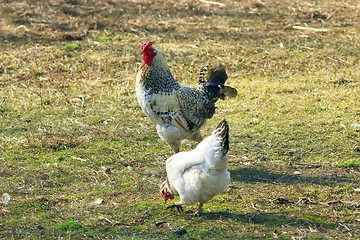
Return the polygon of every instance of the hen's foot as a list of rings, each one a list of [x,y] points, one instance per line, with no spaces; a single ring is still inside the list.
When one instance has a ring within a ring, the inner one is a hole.
[[[183,209],[181,205],[178,205],[174,204],[172,205],[167,207],[166,209],[170,209],[171,212],[174,208],[177,208],[178,212],[183,211]]]
[[[195,218],[196,217],[200,217],[201,216],[201,212],[197,211],[194,213]]]
[[[204,204],[205,203],[200,203],[198,209],[195,213],[194,215],[198,217],[200,216],[202,212],[202,208]]]

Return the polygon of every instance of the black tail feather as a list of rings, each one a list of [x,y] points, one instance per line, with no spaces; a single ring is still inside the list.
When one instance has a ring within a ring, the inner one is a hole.
[[[238,94],[237,93],[236,89],[231,87],[225,86],[225,83],[228,77],[226,71],[226,69],[224,65],[220,64],[213,66],[209,64],[207,66],[202,68],[200,71],[199,79],[197,84],[201,85],[211,98],[213,98],[216,103],[217,98],[225,99],[226,95],[228,97],[234,97]]]
[[[210,67],[208,68],[207,77],[207,82],[210,83],[214,83],[218,82],[224,84],[226,81],[228,77],[227,75],[225,66],[221,64],[218,65],[214,67]]]
[[[220,132],[220,137],[221,137],[223,141],[222,142],[222,150],[221,150],[224,155],[228,152],[229,148],[229,127],[227,122],[226,119],[222,119],[224,120],[221,120],[217,127],[217,128]]]
[[[207,66],[202,68],[200,71],[200,73],[198,83],[202,85],[202,84],[213,85],[212,83],[219,83],[222,85],[224,85],[228,77],[227,75],[225,66],[221,64],[219,64],[214,67],[212,67],[209,63]]]

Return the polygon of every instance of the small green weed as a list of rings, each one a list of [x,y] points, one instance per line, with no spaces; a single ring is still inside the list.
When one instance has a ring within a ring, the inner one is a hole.
[[[76,44],[68,44],[66,45],[65,46],[65,50],[66,50],[70,52],[80,49],[78,48],[80,47]]]
[[[112,40],[112,38],[111,37],[106,35],[107,34],[104,34],[102,35],[98,38],[100,42],[101,41],[105,41]]]
[[[118,41],[122,40],[122,37],[118,34],[116,34],[113,38],[113,40],[117,40]]]

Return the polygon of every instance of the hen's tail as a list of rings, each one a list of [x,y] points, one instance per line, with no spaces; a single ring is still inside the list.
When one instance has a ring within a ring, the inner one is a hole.
[[[208,162],[211,169],[215,169],[221,171],[227,168],[228,161],[229,139],[229,127],[227,122],[224,118],[218,125],[216,129],[212,131],[212,134],[204,139],[204,140],[200,142],[194,150],[196,156],[203,156],[204,158],[200,157],[201,160],[204,159]]]
[[[224,156],[228,151],[229,149],[229,127],[227,122],[226,119],[222,119],[224,120],[221,120],[216,129],[214,134],[221,138],[221,151]]]
[[[210,95],[216,101],[218,98],[225,99],[225,97],[236,97],[237,93],[237,89],[227,86],[225,86],[225,83],[228,77],[227,75],[225,66],[221,64],[219,64],[215,66],[214,67],[210,65],[204,67],[200,70],[200,74],[198,82]]]

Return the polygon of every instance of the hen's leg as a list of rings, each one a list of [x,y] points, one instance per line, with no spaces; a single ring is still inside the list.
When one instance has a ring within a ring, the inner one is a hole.
[[[195,213],[196,216],[200,216],[202,211],[202,208],[204,204],[203,202],[200,202],[198,209]]]
[[[183,211],[182,205],[180,203],[176,203],[172,205],[167,207],[166,209],[170,209],[171,212],[174,208],[178,208],[176,209],[180,212],[181,211]]]
[[[201,133],[198,140],[198,143],[200,143],[203,139],[201,135]]]

